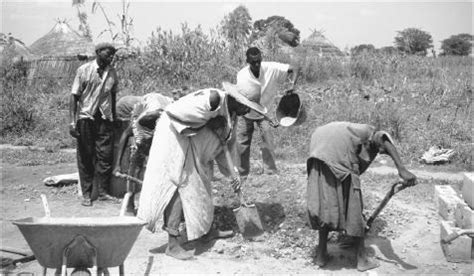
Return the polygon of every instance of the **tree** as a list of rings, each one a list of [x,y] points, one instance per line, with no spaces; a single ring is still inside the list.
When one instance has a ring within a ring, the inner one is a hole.
[[[432,36],[428,33],[419,29],[415,28],[407,28],[402,31],[398,31],[398,35],[395,38],[395,44],[398,49],[403,52],[410,54],[414,54],[426,56],[428,49],[433,47],[433,43]]]
[[[472,45],[473,35],[464,33],[464,34],[453,35],[449,37],[449,38],[442,41],[441,47],[442,51],[441,55],[451,55],[466,56],[470,54],[472,50]]]
[[[300,39],[300,31],[294,27],[294,25],[287,19],[281,16],[274,15],[269,17],[265,19],[258,20],[254,22],[254,26],[253,32],[251,36],[251,41],[256,40],[267,35],[269,32],[275,34],[283,41],[290,46],[295,47],[299,45]]]
[[[230,45],[230,51],[234,56],[243,57],[242,53],[243,49],[247,47],[249,40],[250,33],[252,28],[252,20],[246,7],[241,5],[225,16],[220,25],[220,31],[228,41]]]
[[[396,48],[392,46],[384,46],[379,49],[379,52],[386,55],[395,55],[399,53],[399,50]]]
[[[352,56],[355,56],[360,54],[364,52],[369,53],[373,53],[376,51],[375,47],[371,44],[360,44],[350,49],[350,52]]]

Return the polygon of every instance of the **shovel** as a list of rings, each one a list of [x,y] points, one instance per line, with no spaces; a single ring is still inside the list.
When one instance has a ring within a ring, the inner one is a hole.
[[[130,190],[130,185],[129,181],[132,181],[142,185],[143,181],[139,179],[126,174],[120,173],[116,173],[115,176],[126,179],[127,181],[127,192],[124,196],[122,203],[120,212],[120,216],[124,216],[125,214],[128,203],[132,195],[132,193]]]
[[[379,205],[372,214],[367,221],[366,225],[365,232],[369,231],[371,227],[373,222],[378,215],[386,205],[388,202],[392,197],[392,196],[408,187],[410,187],[403,181],[397,181],[392,185],[390,190],[387,193]]]
[[[236,218],[237,224],[241,233],[244,238],[252,238],[263,234],[263,227],[255,204],[246,204],[244,200],[241,187],[237,192],[239,200],[239,207],[233,210],[234,214]],[[238,173],[237,169],[234,165],[228,148],[226,142],[216,133],[223,147],[224,152],[228,167],[230,171],[232,178],[238,178]]]

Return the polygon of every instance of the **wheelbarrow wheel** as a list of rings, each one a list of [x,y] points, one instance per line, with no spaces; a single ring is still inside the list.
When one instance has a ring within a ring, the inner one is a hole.
[[[88,270],[90,269],[84,268],[76,268],[72,271],[71,276],[90,276],[93,274]]]

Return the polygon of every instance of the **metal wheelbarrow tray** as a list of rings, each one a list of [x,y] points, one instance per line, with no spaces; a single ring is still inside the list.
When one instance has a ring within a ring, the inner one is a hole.
[[[123,216],[114,216],[112,217],[73,217],[69,218],[61,217],[42,217],[38,218],[30,217],[13,221],[13,224],[17,225],[37,259],[40,265],[46,268],[66,269],[68,267],[94,267],[103,268],[119,266],[122,273],[123,271],[123,264],[138,236],[145,222],[135,217]]]

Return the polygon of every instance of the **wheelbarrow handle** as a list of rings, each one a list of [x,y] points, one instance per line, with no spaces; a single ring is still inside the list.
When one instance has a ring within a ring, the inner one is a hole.
[[[390,189],[382,200],[378,206],[369,218],[366,223],[366,227],[365,230],[367,233],[370,229],[374,220],[386,205],[388,203],[392,196],[404,189],[410,186],[406,185],[406,181],[397,181],[392,185]]]
[[[45,194],[42,194],[40,195],[42,200],[43,206],[45,213],[45,217],[50,217],[51,215],[51,214],[48,202]]]

